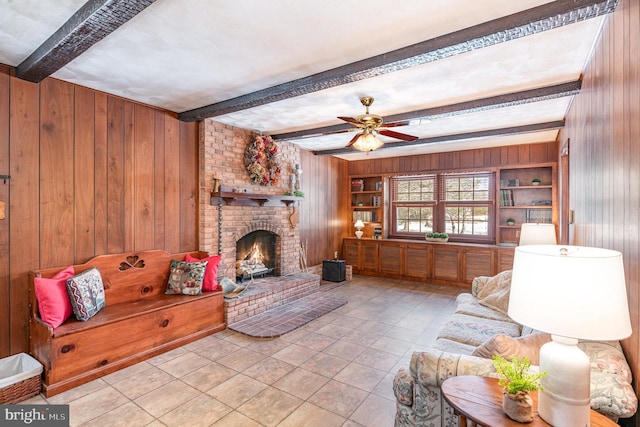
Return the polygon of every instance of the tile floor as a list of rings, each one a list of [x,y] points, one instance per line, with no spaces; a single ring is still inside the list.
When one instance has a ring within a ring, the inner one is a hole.
[[[257,339],[226,330],[47,399],[37,396],[23,403],[49,404],[70,404],[70,426],[306,426],[385,426],[393,426],[395,403],[391,381],[399,367],[408,366],[412,352],[427,347],[433,341],[443,322],[454,310],[454,298],[463,289],[354,275],[353,280],[328,291],[347,296],[349,303],[294,331],[275,339]]]

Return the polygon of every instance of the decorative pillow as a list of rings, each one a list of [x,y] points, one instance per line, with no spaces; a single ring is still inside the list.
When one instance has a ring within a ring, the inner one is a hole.
[[[222,290],[221,286],[217,283],[217,276],[220,262],[221,258],[221,255],[210,256],[202,259],[198,259],[194,257],[187,253],[185,260],[187,262],[196,262],[207,261],[208,263],[206,267],[204,278],[202,284],[202,291],[213,291]]]
[[[73,307],[73,311],[77,319],[81,321],[85,321],[89,319],[99,312],[105,305],[105,297],[103,284],[100,272],[96,266],[66,280],[67,291]]]
[[[190,262],[171,260],[169,280],[165,294],[174,294],[197,295],[201,294],[203,280],[208,261],[198,262]]]
[[[511,280],[512,276],[512,270],[506,270],[494,276],[489,278],[484,285],[479,289],[477,294],[477,298],[482,299],[500,290],[510,289]]]
[[[73,314],[73,309],[66,288],[66,280],[74,275],[74,269],[72,265],[55,274],[52,278],[35,278],[34,281],[35,294],[41,319],[53,328],[58,327]]]
[[[480,300],[479,299],[479,304],[488,307],[497,311],[505,315],[508,315],[508,307],[510,295],[510,287],[506,287],[498,290]]]
[[[498,334],[491,338],[473,351],[472,355],[484,358],[490,358],[494,355],[498,355],[510,360],[513,355],[520,357],[526,356],[532,365],[539,365],[539,355],[540,347],[551,340],[551,335],[546,333],[539,332],[528,335],[515,338],[510,337],[503,334]]]

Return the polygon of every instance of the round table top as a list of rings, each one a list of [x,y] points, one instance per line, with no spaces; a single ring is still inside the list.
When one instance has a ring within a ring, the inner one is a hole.
[[[455,376],[443,381],[441,388],[443,397],[454,409],[460,415],[485,427],[521,427],[525,425],[529,427],[550,426],[538,416],[537,410],[538,392],[530,393],[534,403],[534,420],[530,423],[522,424],[507,417],[502,408],[503,390],[498,384],[497,379],[477,376]],[[598,412],[590,410],[590,427],[615,427],[618,425]]]

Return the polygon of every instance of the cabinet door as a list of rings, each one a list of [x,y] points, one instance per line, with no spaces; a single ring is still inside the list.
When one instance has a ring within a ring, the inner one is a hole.
[[[474,250],[473,252],[466,249],[463,250],[464,268],[464,281],[467,283],[472,283],[473,279],[478,276],[492,276],[492,271],[494,252],[489,250],[483,251]]]
[[[361,251],[362,271],[375,272],[379,271],[379,260],[378,249],[379,245],[377,241],[361,241]]]
[[[344,240],[344,255],[347,265],[351,265],[353,270],[359,271],[363,268],[360,263],[360,246],[358,241]]]
[[[400,275],[402,272],[403,250],[402,246],[400,244],[382,243],[380,246],[380,270],[385,273],[395,275]]]
[[[406,249],[405,274],[410,277],[425,279],[430,277],[428,258],[429,255],[428,246],[424,245],[414,246],[409,245]]]
[[[497,259],[497,269],[496,274],[503,271],[508,270],[513,268],[514,250],[516,249],[500,249],[497,252],[498,261]]]
[[[435,244],[433,246],[434,272],[434,279],[438,279],[456,281],[458,280],[458,273],[460,264],[459,255],[459,250],[448,248],[445,244],[441,245]]]

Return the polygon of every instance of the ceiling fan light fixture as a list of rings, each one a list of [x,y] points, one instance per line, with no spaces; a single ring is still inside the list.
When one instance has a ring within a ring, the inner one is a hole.
[[[369,152],[377,149],[381,147],[384,143],[377,138],[373,133],[373,132],[367,129],[363,133],[355,142],[353,145],[354,148],[360,151]]]

